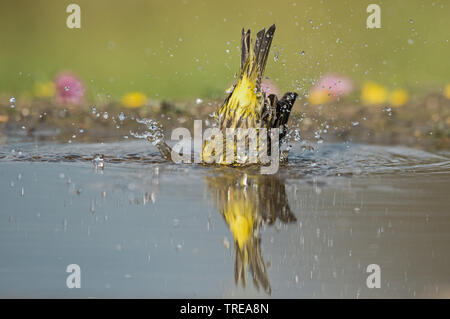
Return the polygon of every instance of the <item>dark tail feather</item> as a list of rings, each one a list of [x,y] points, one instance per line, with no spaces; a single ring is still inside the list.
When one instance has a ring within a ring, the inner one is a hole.
[[[244,29],[242,29],[241,48],[241,70],[243,70],[245,66],[245,64],[248,59],[248,58],[250,51],[250,30],[247,30],[247,32],[244,31]]]
[[[280,128],[280,142],[284,138],[287,132],[287,124],[291,110],[294,104],[298,94],[294,92],[289,92],[284,95],[282,99],[277,102],[276,114],[276,118],[274,126]]]
[[[267,61],[270,49],[274,34],[276,28],[273,24],[267,31],[263,40],[263,42],[260,53],[259,58],[257,61],[260,67],[261,76],[264,72]]]
[[[236,286],[240,281],[244,289],[246,286],[246,279],[247,267],[249,267],[251,272],[254,285],[257,290],[259,290],[261,286],[267,294],[271,295],[271,288],[266,269],[263,258],[261,253],[260,238],[254,238],[243,247],[243,250],[240,249],[237,243],[235,243],[235,266],[234,273]],[[246,254],[248,259],[244,259]]]
[[[235,282],[236,286],[239,282],[242,282],[243,289],[246,285],[246,278],[247,264],[243,259],[242,252],[239,248],[238,244],[236,242],[235,245],[235,267],[234,272],[235,278]]]
[[[255,42],[254,51],[255,59],[256,63],[254,67],[258,66],[260,59],[259,61],[259,57],[261,53],[261,49],[263,44],[265,33],[265,29],[262,29],[257,33]]]
[[[269,296],[271,293],[271,287],[264,262],[261,252],[260,240],[259,238],[255,238],[253,243],[254,245],[253,253],[250,257],[250,267],[255,287],[259,290],[260,284],[265,291]]]
[[[255,63],[251,71],[252,73],[258,70],[259,74],[259,81],[262,76],[264,72],[272,41],[276,27],[277,26],[273,25],[266,31],[265,29],[260,30],[257,34],[256,39],[254,50],[255,58]]]

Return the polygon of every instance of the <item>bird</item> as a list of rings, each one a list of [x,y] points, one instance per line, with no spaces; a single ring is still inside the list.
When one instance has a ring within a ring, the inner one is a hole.
[[[294,92],[288,92],[280,99],[274,94],[266,95],[261,85],[271,46],[276,27],[274,24],[267,29],[263,29],[258,32],[252,50],[251,31],[242,29],[241,42],[241,57],[239,74],[237,83],[230,88],[230,92],[223,103],[214,114],[218,129],[224,136],[226,130],[247,129],[263,129],[267,132],[268,150],[270,154],[270,131],[274,128],[279,128],[279,142],[283,143],[287,133],[287,124],[291,110],[298,95]],[[202,159],[204,163],[229,164],[239,166],[246,163],[245,159],[236,158],[236,145],[240,139],[245,139],[244,145],[248,146],[248,132],[237,134],[237,142],[230,145],[224,142],[218,143],[217,139],[207,140],[203,143],[202,152]],[[231,154],[235,154],[232,159],[227,158],[227,148],[231,148]],[[257,152],[262,150],[259,143]],[[247,153],[245,157],[249,158]]]
[[[250,271],[254,286],[258,291],[261,287],[267,294],[271,295],[271,286],[261,249],[261,228],[265,225],[273,225],[277,220],[284,225],[294,223],[298,220],[291,210],[285,188],[285,182],[276,175],[263,175],[248,171],[244,174],[232,168],[225,170],[221,167],[214,169],[216,173],[204,176],[210,198],[224,219],[234,239],[234,278],[237,286],[240,282],[245,289],[247,281],[247,270]]]
[[[282,145],[285,141],[289,116],[298,94],[294,92],[286,92],[280,100],[275,94],[266,95],[261,85],[276,27],[274,23],[266,31],[265,27],[257,33],[254,45],[251,40],[251,31],[242,29],[241,40],[241,54],[239,74],[237,82],[228,90],[229,94],[219,108],[214,112],[215,126],[221,133],[221,137],[213,136],[209,139],[205,139],[202,145],[201,156],[202,164],[216,164],[236,166],[241,166],[254,163],[250,161],[249,150],[249,133],[238,129],[254,129],[258,137],[266,133],[266,144],[258,140],[257,149],[257,164],[264,146],[269,156],[271,151],[271,129],[279,129],[278,142]],[[163,158],[170,160],[172,150],[162,139],[156,144]],[[226,130],[237,130],[236,143],[226,143]],[[238,158],[237,147],[241,140],[248,149],[244,153],[244,158]],[[281,161],[287,158],[286,154],[281,154]],[[234,154],[231,158],[227,158],[227,154]]]

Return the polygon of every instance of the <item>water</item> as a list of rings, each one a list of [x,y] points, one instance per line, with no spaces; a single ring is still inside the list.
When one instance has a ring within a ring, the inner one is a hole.
[[[289,297],[333,297],[356,298],[397,297],[450,297],[450,227],[448,190],[450,186],[450,154],[446,151],[431,153],[408,148],[326,143],[314,145],[314,150],[304,150],[299,142],[293,145],[289,163],[273,176],[261,176],[253,169],[236,169],[170,164],[163,161],[152,144],[142,139],[98,144],[18,142],[0,146],[0,297]],[[260,264],[249,261],[245,289],[242,284],[242,273],[235,284],[236,253],[246,252]],[[81,289],[67,289],[66,266],[77,263],[81,269]],[[366,267],[375,263],[381,267],[381,289],[368,289]],[[95,168],[96,159],[103,159],[104,169]],[[250,269],[250,264],[256,269],[254,283]]]

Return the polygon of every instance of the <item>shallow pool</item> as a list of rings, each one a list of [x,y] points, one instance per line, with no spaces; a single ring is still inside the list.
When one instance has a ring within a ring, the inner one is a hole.
[[[263,176],[250,169],[230,169],[165,163],[151,144],[144,141],[129,141],[98,144],[60,144],[17,141],[0,147],[0,297],[256,297],[334,297],[357,298],[396,297],[450,297],[450,199],[450,154],[445,151],[433,154],[409,148],[347,144],[321,144],[309,151],[295,144],[290,156],[290,162],[275,175]],[[68,289],[66,267],[76,263],[81,269],[81,288]],[[380,266],[380,288],[369,288],[367,267],[372,264]],[[95,167],[92,161],[100,153],[104,159],[104,167]]]

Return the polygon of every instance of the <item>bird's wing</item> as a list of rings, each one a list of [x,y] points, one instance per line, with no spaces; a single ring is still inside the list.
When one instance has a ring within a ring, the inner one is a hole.
[[[280,142],[284,138],[287,132],[287,123],[293,106],[298,95],[297,93],[293,92],[289,92],[284,95],[276,104],[276,118],[273,127],[280,128]]]

